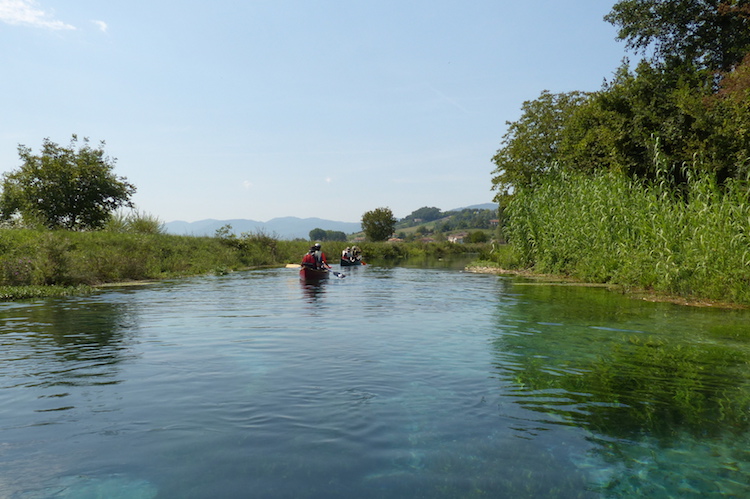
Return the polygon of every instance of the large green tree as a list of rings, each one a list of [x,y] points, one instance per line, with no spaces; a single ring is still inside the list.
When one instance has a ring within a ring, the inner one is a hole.
[[[626,41],[628,48],[645,54],[651,52],[655,59],[673,65],[692,65],[718,71],[729,71],[750,51],[750,0],[621,0],[615,4],[605,20],[619,28],[618,38]]]
[[[706,72],[695,70],[669,71],[662,65],[640,61],[634,73],[624,64],[613,79],[583,105],[575,110],[562,135],[559,160],[569,168],[581,171],[618,170],[639,178],[656,178],[654,159],[658,140],[658,152],[664,163],[678,171],[683,164],[692,162],[695,151],[693,144],[708,132],[698,121],[698,115],[703,113],[704,100],[711,95],[712,78]]]
[[[690,146],[696,155],[710,168],[716,173],[719,181],[729,177],[746,177],[750,168],[750,53],[736,68],[722,77],[718,92],[694,104],[695,127],[704,132],[690,137]]]
[[[397,220],[390,209],[381,207],[363,214],[361,224],[367,238],[372,241],[384,241],[391,237],[394,231]]]
[[[502,139],[500,148],[493,158],[496,168],[493,172],[493,189],[498,191],[496,201],[501,202],[503,197],[512,192],[515,187],[530,185],[536,176],[543,173],[555,162],[559,160],[559,148],[563,133],[574,110],[588,100],[588,94],[581,92],[575,92],[555,94],[545,90],[537,99],[524,102],[522,106],[522,114],[519,120],[514,122],[506,122],[508,128]]]
[[[113,172],[116,161],[105,154],[103,141],[97,148],[91,147],[86,137],[78,148],[78,137],[74,134],[68,147],[63,147],[47,139],[43,141],[41,153],[37,155],[33,154],[31,148],[19,144],[18,153],[23,163],[18,170],[4,174],[0,199],[0,216],[7,220],[19,213],[26,223],[39,224],[49,228],[62,228],[79,230],[101,228],[119,207],[133,207],[130,199],[137,189],[123,177],[116,176]]]

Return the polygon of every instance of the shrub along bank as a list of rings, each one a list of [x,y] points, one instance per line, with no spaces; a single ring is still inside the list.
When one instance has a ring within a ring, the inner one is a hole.
[[[211,273],[223,273],[257,266],[274,265],[290,260],[297,260],[300,253],[307,249],[304,242],[280,241],[261,235],[254,235],[232,238],[179,236],[159,234],[120,233],[104,231],[80,232],[58,230],[0,229],[0,295],[5,298],[47,295],[81,291],[81,287],[136,280],[148,280]]]
[[[688,169],[683,173],[689,180],[678,189],[669,182],[674,176],[665,171],[656,182],[635,181],[617,173],[583,174],[558,171],[546,176],[533,188],[519,188],[507,208],[508,221],[507,234],[519,264],[536,272],[567,275],[587,282],[607,283],[653,290],[660,293],[695,299],[703,299],[750,304],[750,192],[748,180],[729,180],[721,187],[707,174],[699,176]]]

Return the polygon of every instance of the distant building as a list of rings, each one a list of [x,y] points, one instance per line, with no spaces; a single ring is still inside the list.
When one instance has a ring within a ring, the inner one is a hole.
[[[463,232],[454,234],[448,236],[448,241],[452,243],[455,243],[460,244],[464,242],[465,237],[467,237],[469,233]]]

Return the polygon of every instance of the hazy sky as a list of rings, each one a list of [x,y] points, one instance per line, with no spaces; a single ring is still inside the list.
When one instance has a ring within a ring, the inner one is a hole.
[[[0,0],[0,94],[2,99],[0,131],[0,173],[19,168],[17,145],[23,144],[38,152],[44,137],[66,146],[72,134],[106,142],[105,151],[117,160],[115,172],[137,186],[137,208],[164,221],[243,218],[264,221],[281,216],[314,217],[357,223],[365,211],[388,206],[398,219],[425,205],[445,210],[492,201],[491,161],[509,122],[518,119],[523,101],[537,98],[542,91],[598,90],[626,56],[624,44],[615,40],[616,29],[601,19],[615,3],[602,0],[380,0],[376,1],[282,0],[129,0]]]

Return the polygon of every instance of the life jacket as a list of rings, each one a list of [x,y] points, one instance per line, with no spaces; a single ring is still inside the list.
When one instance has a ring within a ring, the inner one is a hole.
[[[318,266],[314,255],[310,252],[308,252],[303,258],[302,262],[302,266],[314,268]]]

